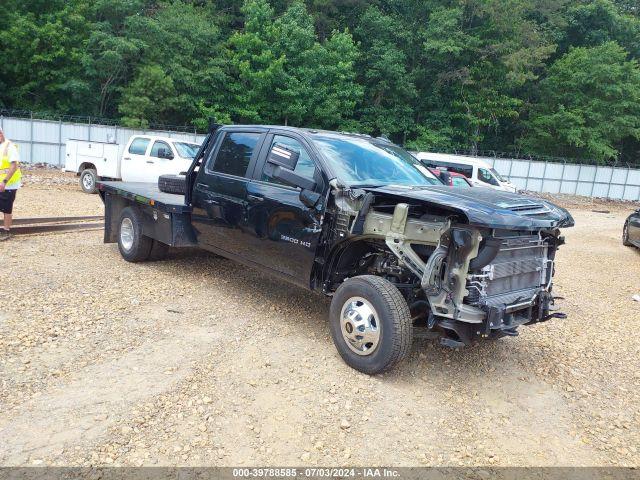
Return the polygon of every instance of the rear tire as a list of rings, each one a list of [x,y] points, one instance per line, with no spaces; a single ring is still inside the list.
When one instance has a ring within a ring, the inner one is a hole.
[[[161,175],[158,179],[158,187],[161,192],[167,193],[184,195],[186,192],[186,177],[179,175]]]
[[[413,336],[413,324],[407,303],[397,288],[387,280],[377,276],[365,275],[346,280],[337,290],[333,297],[330,310],[330,328],[334,343],[343,360],[354,369],[370,375],[380,373],[390,369],[403,360],[410,352]]]
[[[98,179],[97,174],[97,170],[90,168],[82,171],[79,181],[80,182],[80,186],[83,192],[89,194],[93,194],[97,192],[96,184]]]
[[[126,207],[121,213],[119,222],[118,243],[119,250],[123,258],[129,262],[141,262],[149,259],[153,243],[152,239],[142,234],[143,228],[142,217],[139,211],[132,207]]]
[[[623,229],[622,242],[624,246],[634,246],[630,243],[629,238],[628,230],[629,226],[629,221],[627,220],[624,225]]]

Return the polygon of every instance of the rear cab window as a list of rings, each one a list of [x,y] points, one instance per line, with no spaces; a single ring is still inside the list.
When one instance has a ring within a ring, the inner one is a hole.
[[[442,170],[461,174],[468,178],[473,178],[473,166],[457,163],[453,163],[444,161],[432,160],[423,160],[422,162],[428,166],[432,168],[436,168]]]
[[[225,132],[224,136],[215,156],[210,158],[206,169],[208,173],[220,173],[240,177],[246,177],[248,168],[259,144],[262,133],[246,132]]]
[[[129,147],[129,153],[136,155],[145,155],[148,146],[151,140],[147,138],[135,138],[131,143]]]
[[[461,174],[468,178],[473,178],[473,166],[461,164],[453,163],[446,163],[445,166],[448,171]]]

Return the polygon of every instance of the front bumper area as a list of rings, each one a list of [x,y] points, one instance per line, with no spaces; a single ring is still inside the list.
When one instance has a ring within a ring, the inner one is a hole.
[[[482,322],[474,324],[444,318],[432,319],[431,327],[438,327],[448,334],[443,337],[443,344],[455,347],[459,347],[471,344],[474,340],[482,338],[498,338],[506,336],[518,336],[517,328],[523,325],[532,325],[556,318],[563,319],[567,316],[563,313],[552,310],[556,299],[549,293],[541,289],[532,300],[525,302],[518,302],[510,305],[492,306],[487,306],[483,308],[486,314],[485,318]]]

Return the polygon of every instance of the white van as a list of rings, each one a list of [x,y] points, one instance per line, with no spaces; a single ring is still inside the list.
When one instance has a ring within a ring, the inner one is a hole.
[[[424,164],[429,167],[434,168],[445,169],[449,171],[459,173],[467,177],[474,186],[483,186],[505,191],[513,192],[517,192],[517,187],[504,178],[493,168],[489,162],[480,158],[446,154],[424,152],[420,152],[414,155]]]
[[[68,140],[66,147],[66,157],[64,171],[73,172],[80,176],[80,186],[85,193],[94,193],[96,189],[96,181],[100,179],[121,180],[131,182],[156,182],[159,176],[165,174],[183,174],[188,170],[200,146],[196,143],[164,137],[145,135],[136,135],[131,137],[124,147],[114,143],[94,142],[79,140]]]

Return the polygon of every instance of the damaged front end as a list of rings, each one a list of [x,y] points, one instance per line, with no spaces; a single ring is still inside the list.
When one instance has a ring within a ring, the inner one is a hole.
[[[448,214],[439,207],[435,208],[414,203],[391,203],[389,198],[375,203],[373,194],[364,195],[356,210],[342,219],[342,239],[358,243],[354,256],[358,261],[344,261],[328,283],[341,281],[348,276],[365,273],[383,276],[394,283],[406,298],[415,321],[441,337],[444,344],[455,347],[465,345],[480,337],[516,336],[518,327],[565,316],[554,311],[552,283],[556,250],[565,242],[558,229],[550,225],[533,229],[528,221],[526,229],[504,229],[466,223],[464,214]],[[344,208],[334,211],[345,216]]]

